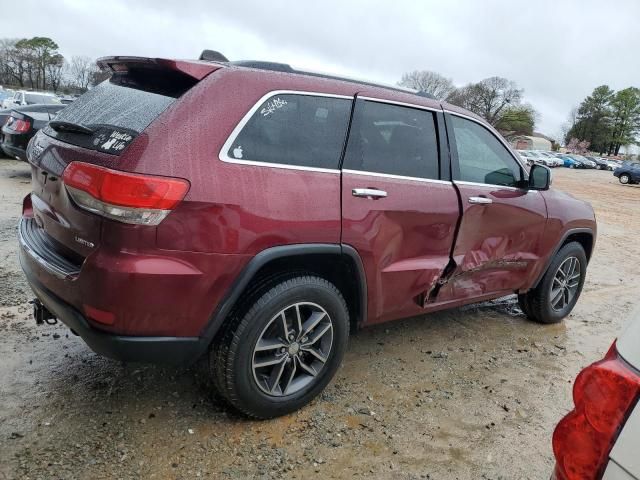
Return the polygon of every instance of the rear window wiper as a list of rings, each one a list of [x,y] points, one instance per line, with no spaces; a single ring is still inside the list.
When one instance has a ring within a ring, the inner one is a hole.
[[[95,130],[86,126],[79,124],[74,123],[60,120],[51,120],[48,125],[53,129],[58,132],[68,132],[84,134],[89,135],[93,135],[95,132]]]

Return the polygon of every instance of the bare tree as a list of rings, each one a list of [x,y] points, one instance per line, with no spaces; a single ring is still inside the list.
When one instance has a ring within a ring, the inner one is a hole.
[[[447,99],[448,102],[465,108],[481,116],[494,126],[500,123],[504,110],[511,106],[519,105],[522,98],[523,90],[518,88],[515,82],[509,80],[501,77],[490,77],[479,82],[470,84],[454,91]]]
[[[455,89],[452,80],[445,77],[435,72],[423,70],[421,71],[414,71],[403,74],[399,84],[401,86],[415,89],[419,91],[426,92],[432,95],[439,100],[445,100]]]
[[[98,69],[95,63],[91,58],[84,56],[74,56],[69,63],[67,69],[67,75],[70,83],[79,89],[86,90],[91,83],[94,74]]]
[[[66,62],[64,58],[61,54],[56,54],[51,57],[46,66],[47,77],[48,79],[48,84],[54,92],[58,91],[60,89],[63,78],[63,73]]]

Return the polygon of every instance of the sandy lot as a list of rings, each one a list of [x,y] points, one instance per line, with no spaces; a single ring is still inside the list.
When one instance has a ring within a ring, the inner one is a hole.
[[[218,478],[308,478],[547,479],[553,465],[550,440],[554,425],[571,406],[571,384],[579,369],[603,355],[625,322],[634,315],[640,290],[637,260],[640,256],[640,187],[621,186],[610,172],[554,170],[554,186],[591,201],[597,213],[599,236],[584,292],[573,314],[561,325],[543,326],[526,321],[511,297],[500,301],[392,323],[360,332],[352,337],[344,365],[321,398],[298,413],[271,421],[249,421],[220,406],[200,385],[192,371],[141,365],[125,365],[98,357],[62,326],[37,327],[30,317],[29,293],[16,260],[16,228],[22,197],[30,190],[28,168],[24,163],[0,159],[0,479],[148,478],[167,479]]]

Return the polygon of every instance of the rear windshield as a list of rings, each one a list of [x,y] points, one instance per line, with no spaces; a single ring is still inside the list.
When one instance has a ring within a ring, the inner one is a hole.
[[[86,126],[105,125],[124,128],[140,133],[161,113],[176,99],[171,97],[114,84],[107,80],[83,95],[61,112],[57,120],[67,121]]]
[[[25,93],[25,100],[27,104],[61,104],[60,100],[56,97],[51,95],[47,95],[34,93]]]
[[[125,76],[114,76],[95,87],[70,104],[56,116],[56,122],[66,122],[88,128],[94,131],[94,135],[89,135],[61,129],[54,130],[50,125],[45,128],[44,133],[65,142],[113,154],[120,154],[126,146],[183,93],[196,82],[175,77],[172,73],[156,72],[152,76],[147,72],[130,72]]]

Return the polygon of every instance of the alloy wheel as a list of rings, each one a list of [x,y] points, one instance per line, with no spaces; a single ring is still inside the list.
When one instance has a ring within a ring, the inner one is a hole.
[[[554,276],[550,292],[550,301],[552,309],[556,311],[560,311],[566,308],[572,301],[576,295],[581,278],[581,268],[578,258],[571,256],[564,260]]]
[[[628,184],[630,179],[628,175],[624,174],[623,174],[619,176],[620,183],[624,184]]]
[[[333,325],[330,316],[320,305],[308,302],[300,302],[288,306],[273,316],[261,333],[254,348],[252,362],[253,377],[258,387],[266,394],[279,397],[291,395],[312,383],[323,370],[331,352],[333,341]]]

